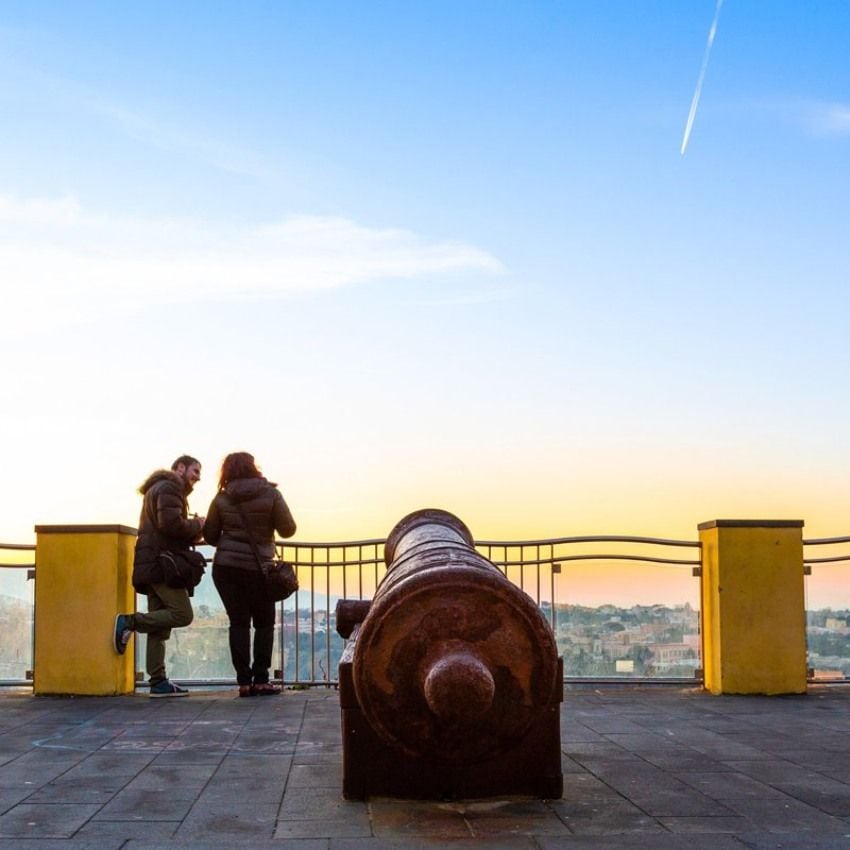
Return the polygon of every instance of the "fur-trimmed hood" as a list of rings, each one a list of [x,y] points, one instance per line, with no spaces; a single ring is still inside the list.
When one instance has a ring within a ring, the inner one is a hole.
[[[139,494],[145,495],[156,483],[165,480],[170,481],[181,492],[186,492],[186,483],[181,477],[171,470],[161,469],[154,472],[142,483],[138,489]]]

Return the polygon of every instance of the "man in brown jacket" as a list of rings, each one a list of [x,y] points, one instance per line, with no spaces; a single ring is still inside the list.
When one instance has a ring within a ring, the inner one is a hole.
[[[187,588],[166,585],[159,558],[160,552],[187,549],[200,538],[205,517],[189,518],[187,497],[201,477],[201,463],[187,454],[174,461],[171,470],[156,470],[139,488],[143,501],[134,558],[133,583],[136,590],[147,595],[148,613],[118,614],[114,624],[113,643],[116,652],[123,655],[133,631],[147,634],[146,667],[149,679],[151,697],[173,697],[188,696],[188,691],[168,681],[165,668],[165,643],[170,636],[172,628],[187,626],[192,622],[193,612]]]

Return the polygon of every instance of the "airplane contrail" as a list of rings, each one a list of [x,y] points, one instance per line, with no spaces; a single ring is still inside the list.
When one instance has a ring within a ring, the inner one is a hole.
[[[701,68],[692,100],[681,146],[680,155],[684,155],[688,144],[699,102],[704,79],[712,47],[716,33],[721,7],[724,0],[717,0],[713,22],[709,31]]]

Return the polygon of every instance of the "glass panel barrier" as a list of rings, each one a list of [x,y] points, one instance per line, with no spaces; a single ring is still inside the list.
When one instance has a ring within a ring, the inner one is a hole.
[[[699,596],[699,584],[694,578],[658,568],[629,565],[627,575],[617,563],[597,564],[594,568],[594,584],[588,584],[571,569],[565,576],[565,599],[574,598],[576,602],[556,604],[556,633],[559,649],[563,657],[565,678],[686,679],[701,678]],[[601,595],[598,588],[607,585],[610,589],[606,595]]]
[[[673,556],[665,546],[691,546],[698,550],[698,543],[640,538],[596,537],[513,544],[490,543],[479,544],[482,553],[503,569],[507,577],[535,599],[552,626],[564,662],[564,679],[683,679],[691,681],[701,679],[699,552]],[[608,553],[604,555],[593,554],[603,542]]]
[[[210,566],[191,599],[195,618],[190,626],[173,630],[166,644],[166,669],[168,677],[178,681],[235,682],[235,673],[231,663],[228,641],[229,620],[212,580]],[[136,665],[137,677],[144,682],[146,643],[147,639],[144,634],[136,633]],[[137,611],[147,611],[147,596],[137,594]],[[208,547],[199,548],[210,559],[213,551]]]
[[[0,683],[9,685],[28,684],[33,666],[33,633],[34,583],[31,579],[34,556],[34,546],[0,544],[0,636]]]
[[[826,550],[818,549],[816,558],[806,559],[810,573],[806,578],[806,612],[809,679],[816,682],[845,681],[850,680],[850,556],[844,557],[838,554],[829,557]],[[847,550],[846,538],[836,538],[838,542]],[[808,546],[806,550],[807,557],[812,551]]]
[[[194,619],[190,626],[173,630],[166,644],[166,669],[169,677],[177,681],[235,681],[235,675],[230,659],[228,643],[228,618],[209,573],[195,590],[192,600]],[[136,633],[136,673],[145,671],[146,635]],[[137,595],[137,608],[141,611],[147,610],[146,596]]]

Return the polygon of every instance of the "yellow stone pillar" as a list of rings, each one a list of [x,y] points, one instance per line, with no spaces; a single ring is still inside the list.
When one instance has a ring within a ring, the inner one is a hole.
[[[131,580],[136,529],[119,525],[71,525],[67,526],[36,526],[34,694],[114,695],[134,692],[135,675],[132,643],[122,657],[114,652],[111,636],[116,613],[135,611],[135,595]]]
[[[715,694],[782,694],[806,692],[806,648],[802,520],[714,520],[698,525],[702,551],[701,604],[704,678],[706,688]]]

